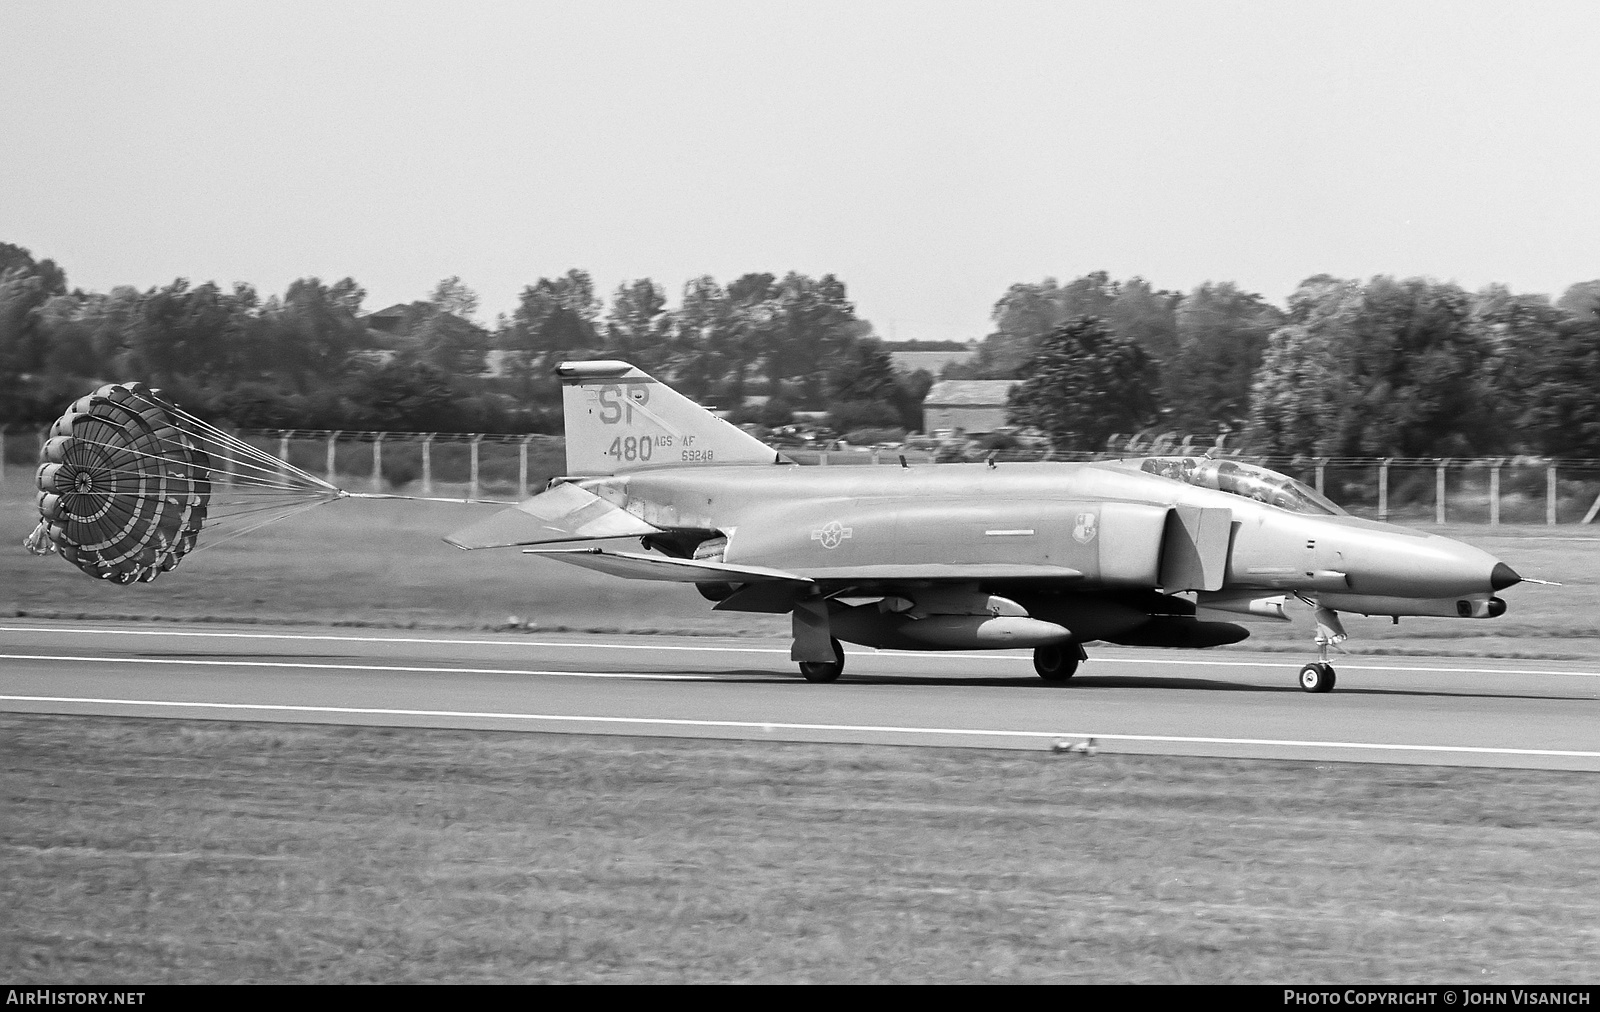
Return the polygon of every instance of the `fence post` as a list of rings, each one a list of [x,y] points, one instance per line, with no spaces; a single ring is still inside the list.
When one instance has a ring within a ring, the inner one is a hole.
[[[1490,462],[1490,480],[1489,491],[1490,525],[1495,526],[1500,525],[1500,473],[1502,462],[1499,458]]]
[[[1557,466],[1552,462],[1547,468],[1546,478],[1547,498],[1546,521],[1547,525],[1555,525],[1557,521]]]
[[[5,480],[5,430],[3,426],[0,426],[0,485],[3,485]]]
[[[1328,458],[1317,458],[1315,468],[1315,489],[1319,495],[1325,495],[1325,474]]]
[[[434,433],[426,433],[422,439],[422,495],[431,497],[432,493],[431,458],[430,451]]]
[[[336,475],[336,442],[341,433],[338,429],[328,434],[326,444],[326,479],[329,484],[337,484]]]
[[[828,454],[826,450],[818,451],[818,466],[826,466],[828,463]]]
[[[1379,465],[1378,510],[1378,521],[1386,521],[1388,514],[1388,484],[1389,468],[1393,458],[1383,458]]]
[[[279,438],[278,451],[279,465],[278,469],[280,478],[286,480],[288,472],[289,440],[293,430],[279,430]]]
[[[482,434],[473,434],[470,443],[470,473],[469,498],[475,499],[479,497],[479,445],[482,439]]]
[[[1441,525],[1446,524],[1446,470],[1450,462],[1450,458],[1441,458],[1436,460],[1436,524]]]
[[[532,435],[523,435],[520,441],[519,450],[519,499],[525,499],[529,497],[528,480],[528,448]]]
[[[372,491],[377,492],[382,492],[382,446],[386,432],[376,432],[373,444]]]

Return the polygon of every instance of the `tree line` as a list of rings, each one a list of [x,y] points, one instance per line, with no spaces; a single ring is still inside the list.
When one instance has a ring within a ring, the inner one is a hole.
[[[962,372],[973,377],[1022,379],[1011,393],[1011,420],[1045,429],[1061,449],[1099,450],[1108,436],[1151,428],[1182,433],[1235,432],[1233,443],[1261,454],[1342,457],[1474,457],[1513,454],[1600,458],[1600,280],[1575,284],[1556,300],[1493,284],[1471,294],[1453,283],[1379,276],[1363,281],[1317,275],[1301,283],[1282,310],[1228,283],[1205,283],[1187,294],[1156,290],[1139,278],[1119,283],[1101,271],[1066,283],[1015,284],[995,306],[996,329]]]
[[[900,374],[835,275],[749,273],[723,285],[709,276],[689,280],[671,308],[665,288],[649,278],[624,282],[605,301],[588,273],[577,269],[524,286],[514,309],[487,326],[477,322],[479,297],[458,278],[445,278],[422,300],[368,313],[365,292],[354,280],[297,279],[280,295],[181,279],[143,291],[123,286],[103,294],[70,288],[63,268],[16,245],[0,243],[0,422],[44,423],[100,382],[137,378],[164,388],[183,405],[219,423],[250,427],[448,431],[560,431],[560,390],[552,369],[562,359],[601,356],[629,360],[736,420],[781,426],[798,411],[824,412],[835,431],[920,429],[920,406],[934,377]],[[1279,307],[1226,281],[1180,293],[1095,272],[1073,280],[1013,284],[992,307],[993,328],[970,361],[946,367],[943,379],[1013,379],[1012,422],[1046,430],[1060,449],[1096,450],[1116,431],[1234,432],[1255,452],[1325,456],[1478,456],[1517,453],[1600,458],[1600,281],[1575,285],[1556,300],[1492,284],[1475,293],[1428,279],[1310,277]]]
[[[836,429],[915,428],[931,376],[901,376],[836,277],[751,273],[724,286],[708,276],[688,281],[673,309],[661,285],[644,278],[619,285],[607,306],[587,272],[576,270],[523,287],[515,310],[488,327],[475,322],[479,297],[456,277],[441,280],[427,299],[368,313],[365,292],[354,280],[297,279],[280,295],[262,296],[252,285],[191,284],[186,278],[144,291],[120,286],[105,294],[70,288],[62,268],[15,245],[0,243],[0,422],[46,423],[73,400],[104,381],[136,378],[160,387],[191,410],[220,423],[251,427],[457,431],[560,431],[560,388],[552,369],[562,358],[621,357],[660,375],[705,404],[732,409],[736,419],[782,425],[798,410],[825,412]]]

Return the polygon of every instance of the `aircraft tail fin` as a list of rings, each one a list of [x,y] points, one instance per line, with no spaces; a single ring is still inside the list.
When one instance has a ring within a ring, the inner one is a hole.
[[[562,362],[556,370],[562,382],[568,475],[599,476],[664,465],[741,464],[768,464],[789,462],[770,447],[628,363],[619,361]]]

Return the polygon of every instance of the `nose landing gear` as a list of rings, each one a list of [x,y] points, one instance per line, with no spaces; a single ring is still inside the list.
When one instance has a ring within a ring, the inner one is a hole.
[[[1348,636],[1334,610],[1318,606],[1315,613],[1317,628],[1314,639],[1318,649],[1318,661],[1303,666],[1298,675],[1299,684],[1303,691],[1314,693],[1326,693],[1332,691],[1336,683],[1336,671],[1328,661],[1328,649],[1346,640]]]

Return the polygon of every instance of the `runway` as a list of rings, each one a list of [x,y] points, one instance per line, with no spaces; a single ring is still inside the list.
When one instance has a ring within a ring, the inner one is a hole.
[[[1339,658],[1339,687],[1328,696],[1302,693],[1293,679],[1304,656],[1240,651],[1169,651],[1095,646],[1077,676],[1063,685],[1046,684],[1033,673],[1029,653],[896,653],[849,647],[845,675],[836,684],[810,685],[796,675],[786,641],[572,634],[444,634],[298,627],[163,626],[14,620],[0,626],[0,711],[804,741],[1047,749],[1062,742],[1102,752],[1600,770],[1600,669],[1580,663],[1450,658]]]

